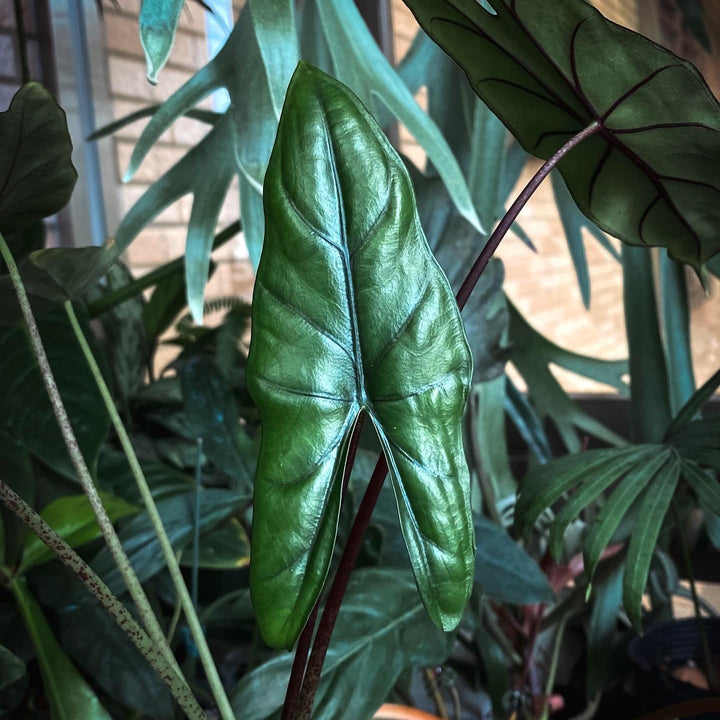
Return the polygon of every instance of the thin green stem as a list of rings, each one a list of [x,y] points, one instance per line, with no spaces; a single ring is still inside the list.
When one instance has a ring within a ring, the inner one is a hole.
[[[166,641],[161,627],[153,612],[148,600],[117,535],[110,519],[105,510],[79,446],[52,372],[22,280],[11,252],[3,236],[0,233],[0,254],[6,263],[28,331],[30,340],[53,411],[76,473],[89,502],[110,552],[126,584],[143,623],[154,642],[161,648],[178,673],[183,675]]]
[[[182,709],[191,720],[207,720],[207,717],[197,702],[184,679],[173,666],[162,651],[136,622],[122,603],[114,596],[106,585],[89,566],[30,506],[5,483],[0,479],[0,499],[11,512],[15,515],[53,551],[61,562],[78,577],[85,586],[96,598],[166,684]]]
[[[551,694],[554,686],[562,641],[567,620],[569,616],[565,616],[560,622],[557,628],[553,641],[551,660],[545,687],[545,691],[546,701],[543,708],[541,716],[541,720],[548,720],[550,713],[550,707],[547,701]]]
[[[199,581],[199,562],[200,540],[200,493],[202,486],[202,451],[203,443],[202,438],[197,438],[196,455],[195,489],[194,496],[193,539],[193,558],[191,582],[191,594],[194,607],[197,609],[198,605]]]
[[[717,678],[714,664],[703,619],[693,571],[691,557],[680,514],[674,501],[672,505],[678,530],[682,555],[689,582],[697,625],[703,651],[705,666],[705,670],[710,688],[714,692],[718,692]]]
[[[174,586],[179,598],[209,684],[223,720],[235,720],[228,698],[221,681],[180,568],[143,472],[109,390],[82,330],[69,300],[65,308],[77,339],[99,390],[130,467],[154,530],[159,540],[164,558]]]

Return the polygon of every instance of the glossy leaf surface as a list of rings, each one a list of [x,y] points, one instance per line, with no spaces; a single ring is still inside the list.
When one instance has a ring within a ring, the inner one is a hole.
[[[472,364],[455,300],[423,237],[407,172],[366,110],[345,87],[319,71],[301,63],[290,86],[264,188],[267,223],[265,244],[256,282],[253,309],[253,333],[247,371],[248,387],[261,413],[263,433],[255,490],[251,589],[261,631],[270,645],[290,647],[300,632],[325,580],[336,532],[343,469],[349,436],[361,408],[369,414],[388,460],[403,531],[421,596],[434,622],[448,630],[458,622],[470,590],[474,552],[467,469],[464,460],[460,425]]]
[[[139,16],[139,25],[140,39],[146,58],[148,80],[153,84],[157,83],[158,74],[168,60],[173,44],[180,16],[185,0],[142,0]]]
[[[40,514],[44,521],[73,548],[98,538],[102,535],[87,497],[82,494],[61,497],[47,505]],[[55,558],[55,554],[34,534],[29,534],[26,540],[20,570],[21,572]],[[102,492],[100,496],[109,518],[114,522],[137,512],[138,508],[122,499]]]
[[[4,233],[21,227],[35,220],[58,212],[69,200],[77,178],[71,159],[72,146],[64,113],[47,90],[34,81],[25,85],[16,93],[7,111],[0,114],[0,214],[0,232]]]
[[[347,720],[366,720],[375,712],[403,671],[414,666],[434,665],[443,662],[449,652],[445,635],[430,624],[409,572],[403,570],[358,570],[351,581],[339,615],[321,677],[313,713],[313,720],[333,720],[341,717]],[[282,705],[293,659],[286,653],[272,659],[243,678],[238,685],[231,700],[236,714],[244,720],[262,720],[273,715]]]
[[[597,121],[602,129],[573,150],[558,166],[579,208],[605,230],[631,244],[667,246],[671,257],[699,268],[720,249],[716,228],[720,217],[720,189],[715,170],[720,159],[720,107],[695,67],[636,33],[609,22],[584,0],[565,0],[560,7],[554,0],[488,0],[492,12],[474,0],[405,0],[424,29],[463,67],[474,90],[501,118],[527,151],[545,160],[582,129]]]

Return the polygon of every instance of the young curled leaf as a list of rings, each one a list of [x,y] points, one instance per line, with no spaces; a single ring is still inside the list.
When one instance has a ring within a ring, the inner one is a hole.
[[[256,480],[250,584],[258,622],[265,641],[274,646],[291,647],[305,623],[325,580],[334,544],[349,437],[361,410],[369,414],[387,459],[403,532],[422,600],[434,622],[447,631],[458,624],[473,581],[474,540],[469,498],[469,477],[462,446],[461,419],[473,366],[456,303],[422,233],[407,171],[368,112],[347,88],[318,70],[301,63],[291,81],[264,187],[266,234],[253,300],[253,332],[247,371],[247,384],[260,411],[263,433]]]

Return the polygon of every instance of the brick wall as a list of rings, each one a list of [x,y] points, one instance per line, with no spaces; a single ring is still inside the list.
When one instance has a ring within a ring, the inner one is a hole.
[[[509,234],[497,252],[505,264],[507,294],[536,328],[557,343],[572,350],[601,358],[614,359],[626,356],[627,352],[622,305],[622,287],[621,268],[592,237],[586,234],[586,249],[590,271],[592,295],[590,310],[583,308],[575,275],[549,183],[544,183],[521,213],[519,221],[540,251],[534,255],[520,240]],[[713,283],[710,297],[706,297],[694,276],[688,274],[692,306],[692,336],[697,380],[703,383],[720,365],[720,317],[717,311],[718,282]],[[649,0],[597,0],[593,2],[609,19],[636,30],[640,21],[640,11],[650,5]],[[397,58],[401,58],[408,48],[417,29],[414,18],[401,0],[393,0],[392,8]],[[565,387],[574,392],[607,391],[605,387],[561,370],[553,368]],[[401,132],[402,150],[422,167],[425,156],[407,132]],[[714,0],[707,0],[708,24],[717,24],[716,37],[720,37],[720,9]],[[674,17],[675,29],[683,43],[678,50],[698,54],[697,44],[689,41]],[[531,162],[513,192],[513,196],[520,190],[539,166],[540,162]],[[719,65],[706,56],[706,65],[713,67],[720,82]],[[641,1],[648,4],[642,7],[637,4]],[[663,14],[666,24],[669,15]],[[658,39],[667,43],[667,37]]]
[[[146,79],[144,57],[138,34],[138,13],[141,0],[124,0],[116,5],[105,1],[104,18],[110,91],[114,117],[119,118],[148,105],[164,101],[208,61],[204,12],[199,4],[189,2],[182,13],[174,46],[168,62],[160,74],[158,85],[153,86]],[[130,182],[123,185],[121,180],[136,141],[148,120],[142,120],[125,127],[114,136],[117,160],[116,182],[120,188],[124,214],[144,191],[204,136],[208,129],[208,125],[186,118],[180,118],[161,137]],[[185,196],[167,209],[132,243],[125,257],[134,274],[141,275],[156,266],[183,254],[193,196]],[[253,275],[244,240],[239,236],[213,254],[218,266],[208,286],[206,298],[239,295],[249,300],[252,292]],[[235,180],[221,212],[218,229],[227,225],[239,218],[238,188]],[[209,97],[200,106],[212,109],[212,102]]]

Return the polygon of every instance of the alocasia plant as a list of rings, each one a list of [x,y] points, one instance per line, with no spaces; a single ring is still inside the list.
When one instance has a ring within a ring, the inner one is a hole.
[[[559,13],[557,3],[546,0],[490,0],[484,5],[474,0],[405,0],[425,31],[461,65],[475,91],[509,128],[527,151],[545,160],[586,127],[597,125],[597,131],[559,162],[558,168],[579,208],[605,230],[632,244],[666,246],[671,256],[698,269],[720,249],[717,228],[720,210],[720,191],[714,170],[720,160],[720,107],[695,67],[644,37],[610,22],[584,0],[565,0]]]
[[[259,626],[269,645],[292,647],[317,599],[327,573],[334,542],[342,488],[342,477],[351,433],[361,411],[371,418],[388,462],[404,535],[421,597],[433,621],[446,630],[458,623],[472,585],[474,546],[469,501],[469,479],[463,452],[460,422],[473,366],[457,307],[448,284],[431,253],[422,232],[407,171],[368,112],[344,86],[318,70],[301,63],[291,82],[265,182],[266,238],[255,286],[252,339],[247,372],[248,386],[261,413],[263,434],[255,486],[251,588]]]

